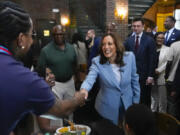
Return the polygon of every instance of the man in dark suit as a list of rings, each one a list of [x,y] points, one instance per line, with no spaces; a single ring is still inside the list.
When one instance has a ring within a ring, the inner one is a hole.
[[[136,20],[135,18],[132,24],[134,35],[129,37],[125,42],[124,44],[127,51],[133,51],[136,57],[137,70],[137,74],[138,72],[140,78],[139,79],[141,90],[141,99],[140,97],[141,103],[146,104],[149,108],[151,104],[151,86],[153,83],[154,82],[153,77],[155,69],[155,52],[156,54],[155,48],[155,44],[154,40],[143,32],[144,28],[144,22],[141,18],[137,18]]]
[[[176,41],[180,40],[180,30],[179,30],[174,27],[175,25],[176,20],[175,19],[173,16],[168,16],[165,21],[164,24],[165,29],[167,29],[167,31],[165,33],[165,43],[163,43],[167,46],[171,46],[172,43]]]
[[[179,84],[180,80],[180,59],[178,65],[176,72],[173,84],[173,88],[175,93],[172,95],[176,94],[177,97],[179,95],[180,97],[180,82]]]
[[[171,93],[171,96],[175,98],[176,106],[175,105],[176,110],[175,108],[176,112],[176,116],[175,116],[179,121],[180,119],[180,59],[178,65],[175,76],[173,83],[173,89]]]

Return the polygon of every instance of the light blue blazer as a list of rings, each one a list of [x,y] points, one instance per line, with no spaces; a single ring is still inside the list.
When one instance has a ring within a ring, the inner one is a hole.
[[[112,69],[111,64],[108,62],[104,64],[100,64],[100,56],[95,57],[92,61],[92,66],[91,64],[90,70],[85,80],[81,86],[81,90],[83,88],[89,91],[90,91],[97,77],[99,78],[100,85],[100,89],[96,99],[95,107],[99,114],[103,117],[110,120],[111,121],[115,124],[117,125],[118,124],[119,114],[119,109],[123,107],[125,111],[128,107],[134,103],[139,103],[140,98],[140,94],[139,77],[136,71],[135,55],[131,52],[125,52],[123,59],[125,64],[126,65],[120,68],[121,80],[119,84]]]

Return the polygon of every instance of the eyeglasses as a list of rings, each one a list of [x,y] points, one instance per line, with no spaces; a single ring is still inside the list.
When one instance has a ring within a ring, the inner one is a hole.
[[[37,35],[37,33],[33,31],[32,34],[28,33],[23,33],[26,35],[28,35],[32,37],[32,39],[35,39]]]

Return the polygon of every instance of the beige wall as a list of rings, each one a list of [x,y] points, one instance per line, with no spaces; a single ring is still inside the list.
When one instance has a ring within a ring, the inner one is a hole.
[[[169,5],[167,4],[162,4],[160,1],[160,4],[157,0],[157,2],[153,4],[153,5],[143,16],[143,18],[146,18],[156,23],[157,19],[156,21],[156,17],[157,13],[173,13],[175,8],[174,4],[176,3],[169,3]]]

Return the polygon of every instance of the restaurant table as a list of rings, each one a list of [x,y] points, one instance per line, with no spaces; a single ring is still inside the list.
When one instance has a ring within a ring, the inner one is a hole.
[[[106,119],[102,119],[98,120],[88,124],[86,125],[89,126],[91,129],[91,134],[89,135],[124,135],[124,133],[123,129],[118,127],[119,126],[114,125],[113,123]],[[61,119],[57,117],[52,115],[42,115],[39,117],[41,117],[53,120],[58,120]]]

